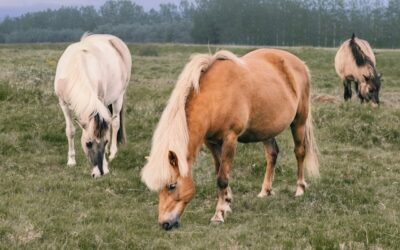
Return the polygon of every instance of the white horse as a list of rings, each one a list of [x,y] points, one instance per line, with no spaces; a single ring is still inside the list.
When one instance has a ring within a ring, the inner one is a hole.
[[[82,128],[81,145],[92,167],[92,177],[98,177],[109,172],[107,160],[105,156],[106,150],[109,154],[110,161],[114,158],[117,152],[117,142],[125,143],[125,133],[123,121],[124,95],[130,79],[132,62],[129,48],[118,38],[111,35],[90,35],[85,33],[79,42],[69,45],[58,62],[54,85],[57,96],[66,121],[66,133],[68,140],[68,166],[76,166],[74,143],[75,128],[72,120],[71,111],[75,113],[78,125]],[[110,139],[109,125],[111,124],[111,149],[107,144]]]

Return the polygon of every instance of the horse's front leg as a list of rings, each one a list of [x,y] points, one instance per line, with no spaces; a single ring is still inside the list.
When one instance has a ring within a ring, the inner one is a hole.
[[[351,81],[350,81],[346,79],[343,81],[344,91],[344,97],[345,101],[349,100],[353,97],[352,96]]]
[[[59,104],[63,112],[65,118],[66,124],[66,134],[68,141],[68,157],[67,166],[71,167],[76,165],[75,155],[74,142],[75,129],[71,115],[71,112],[66,104],[60,98],[59,103]]]
[[[118,150],[117,145],[117,140],[118,132],[120,128],[121,124],[120,123],[120,113],[122,108],[123,102],[123,97],[120,97],[112,106],[113,113],[112,116],[112,120],[111,124],[112,128],[111,137],[111,142],[109,159],[110,161],[114,159]]]
[[[218,196],[218,200],[215,215],[211,218],[211,222],[215,223],[219,223],[224,222],[224,219],[227,213],[231,211],[230,205],[232,201],[232,194],[231,190],[229,186],[229,174],[231,167],[236,148],[237,142],[237,135],[233,133],[228,134],[230,135],[225,136],[224,140],[222,144],[221,153],[221,163],[217,174]]]
[[[119,114],[115,114],[117,115],[113,115],[112,120],[112,124],[111,122],[112,127],[111,134],[111,142],[109,159],[110,161],[114,159],[118,150],[117,145],[117,135],[120,125],[120,119]]]

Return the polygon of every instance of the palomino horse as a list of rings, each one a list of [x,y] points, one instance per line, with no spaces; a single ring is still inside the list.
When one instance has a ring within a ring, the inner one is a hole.
[[[272,194],[272,184],[275,164],[279,150],[274,137],[290,126],[294,141],[298,168],[296,196],[303,195],[306,184],[304,177],[304,162],[308,167],[310,174],[318,176],[318,164],[310,110],[310,78],[307,66],[294,55],[284,51],[269,49],[259,49],[239,58],[227,51],[221,51],[213,55],[195,55],[186,66],[180,76],[153,136],[152,147],[148,162],[142,170],[142,180],[151,190],[159,192],[159,223],[164,229],[168,230],[179,224],[179,219],[185,208],[195,195],[195,188],[192,176],[192,167],[197,153],[204,142],[209,149],[214,159],[219,191],[216,212],[210,221],[215,222],[223,222],[225,213],[229,211],[232,195],[228,182],[237,143],[262,142],[267,160],[266,173],[259,197],[264,197]]]
[[[75,128],[71,116],[71,109],[76,115],[78,123],[82,130],[81,145],[92,167],[92,177],[98,177],[109,172],[105,153],[108,149],[107,144],[110,138],[109,126],[112,126],[111,146],[109,160],[113,159],[117,152],[117,142],[125,143],[125,134],[123,120],[124,95],[130,79],[132,62],[130,52],[126,45],[117,37],[109,35],[89,35],[85,33],[82,37],[80,42],[69,45],[58,62],[55,80],[55,90],[66,121],[66,132],[69,147],[67,166],[76,166],[74,143]]]
[[[355,82],[355,88],[361,101],[372,102],[373,106],[377,106],[379,103],[379,94],[381,83],[381,75],[377,73],[375,56],[368,42],[364,40],[355,37],[354,33],[351,39],[344,42],[339,49],[335,58],[335,68],[344,85],[344,99],[346,100],[351,99],[352,95],[351,82]]]

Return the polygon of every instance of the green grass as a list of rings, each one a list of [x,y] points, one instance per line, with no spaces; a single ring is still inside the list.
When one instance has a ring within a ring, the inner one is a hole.
[[[164,249],[267,249],[301,249],[305,248],[322,249],[396,249],[400,244],[400,129],[400,69],[398,64],[400,51],[377,51],[378,70],[383,73],[382,104],[378,110],[359,103],[357,99],[345,104],[342,100],[342,88],[333,68],[334,49],[288,48],[309,65],[312,74],[314,93],[332,96],[341,101],[335,104],[313,102],[313,111],[317,138],[321,153],[321,180],[308,180],[310,186],[302,198],[294,199],[296,165],[290,133],[286,131],[277,138],[281,150],[274,183],[276,195],[265,200],[255,197],[260,190],[265,170],[265,161],[260,144],[239,145],[232,172],[231,185],[234,194],[233,211],[223,225],[216,226],[208,224],[216,206],[216,183],[211,155],[203,148],[199,154],[194,169],[197,193],[184,214],[181,228],[168,232],[163,231],[157,224],[158,194],[151,193],[140,181],[139,174],[150,148],[152,133],[177,78],[191,53],[208,53],[220,48],[228,48],[240,56],[252,49],[245,47],[215,47],[184,45],[130,45],[133,56],[133,73],[127,96],[127,127],[128,143],[120,148],[117,158],[112,162],[110,175],[94,181],[90,176],[90,170],[79,144],[80,130],[76,137],[77,167],[71,168],[66,167],[67,149],[64,119],[53,90],[53,79],[57,61],[67,44],[11,45],[0,46],[0,235],[0,249],[77,249],[141,249],[145,248]]]

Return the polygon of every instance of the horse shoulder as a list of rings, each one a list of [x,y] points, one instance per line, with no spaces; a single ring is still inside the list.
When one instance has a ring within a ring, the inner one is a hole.
[[[200,80],[200,90],[197,94],[192,91],[188,97],[186,104],[186,113],[188,118],[189,130],[193,130],[202,131],[207,130],[212,134],[217,131],[224,130],[226,126],[231,126],[228,124],[235,124],[234,131],[242,130],[245,125],[249,115],[249,105],[248,92],[250,91],[246,71],[234,62],[229,60],[221,60],[215,62],[202,76]]]
[[[58,97],[64,100],[65,99],[64,97],[67,84],[67,79],[63,78],[56,78],[55,81],[55,92]]]

